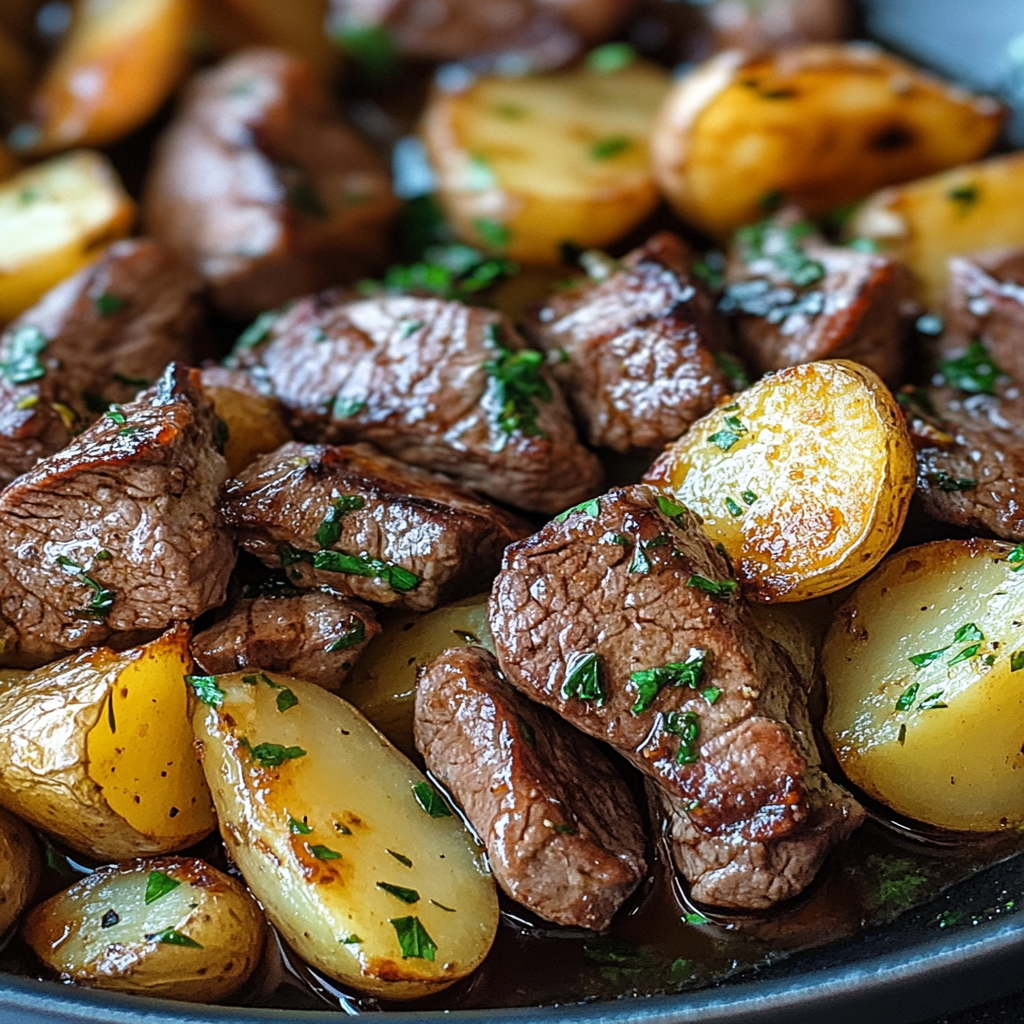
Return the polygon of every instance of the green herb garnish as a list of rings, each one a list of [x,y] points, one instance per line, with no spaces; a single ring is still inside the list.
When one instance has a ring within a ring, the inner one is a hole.
[[[242,333],[238,338],[235,344],[235,350],[247,350],[255,348],[265,342],[269,337],[272,329],[280,314],[277,310],[262,312]]]
[[[977,202],[979,198],[979,189],[977,185],[972,183],[968,183],[949,189],[946,194],[948,199],[956,205],[961,216],[966,215]]]
[[[200,949],[204,948],[202,945],[193,939],[172,928],[168,928],[160,932],[145,935],[146,941],[153,941],[163,944],[167,944]]]
[[[343,19],[331,26],[331,36],[336,44],[352,59],[366,78],[373,84],[379,84],[391,77],[399,66],[399,51],[393,38],[384,26],[365,23],[350,19]]]
[[[366,503],[364,498],[358,495],[343,495],[333,500],[331,506],[317,530],[315,538],[321,549],[329,548],[339,540],[342,530],[342,520],[349,512],[363,509]]]
[[[665,730],[668,734],[678,737],[680,742],[676,760],[678,764],[692,764],[699,760],[700,717],[694,712],[669,712],[665,717]]]
[[[969,344],[965,354],[955,359],[945,360],[940,363],[940,371],[944,379],[949,385],[970,394],[981,394],[996,395],[996,382],[1006,376],[991,358],[984,344],[979,339],[974,339]]]
[[[496,356],[484,362],[483,368],[489,377],[489,390],[495,409],[495,423],[499,430],[508,435],[519,433],[531,437],[545,437],[538,425],[539,412],[537,402],[550,402],[553,396],[549,385],[542,375],[544,356],[536,350],[526,349],[514,352],[506,348],[492,335]]]
[[[570,515],[575,512],[580,512],[595,518],[599,515],[600,507],[598,498],[586,500],[575,506],[574,506],[555,516],[555,521],[561,523],[565,522]]]
[[[739,586],[735,580],[711,580],[699,574],[694,574],[687,580],[687,585],[700,590],[716,598],[728,598]]]
[[[1024,650],[1021,651],[1013,652],[1010,660],[1011,672],[1017,672],[1024,668]]]
[[[637,698],[631,709],[632,714],[637,715],[644,713],[649,709],[660,692],[665,686],[697,688],[702,680],[706,666],[707,654],[705,649],[691,648],[686,660],[682,662],[669,663],[659,667],[633,672],[630,677],[630,682],[636,690]]]
[[[940,649],[915,655],[908,658],[911,664],[919,668],[940,658],[949,648],[949,646]]]
[[[714,705],[723,692],[720,688],[715,687],[709,687],[701,690],[701,697],[710,705]]]
[[[637,52],[630,44],[622,42],[612,42],[597,47],[590,51],[586,58],[586,66],[589,70],[603,74],[614,73],[631,65],[637,58]]]
[[[908,686],[898,699],[895,706],[897,711],[905,711],[911,708],[918,693],[920,684],[916,682]]]
[[[605,699],[605,692],[599,676],[599,656],[595,653],[590,652],[572,656],[567,667],[567,673],[561,689],[562,700],[577,698],[584,701],[593,701],[596,706],[603,706]]]
[[[400,863],[409,868],[413,866],[412,860],[406,856],[390,849],[386,849],[386,852]]]
[[[301,821],[290,816],[288,824],[290,833],[300,835],[307,835],[312,833],[313,829],[308,823],[305,817]]]
[[[414,785],[412,789],[416,801],[423,810],[432,818],[444,818],[452,816],[452,812],[445,801],[429,783],[421,780]]]
[[[1009,565],[1012,571],[1016,572],[1024,567],[1024,545],[1017,545],[1009,552],[1005,560]]]
[[[589,154],[592,159],[600,161],[608,160],[620,155],[633,146],[633,140],[626,136],[613,136],[593,142],[589,149]]]
[[[508,245],[511,239],[511,232],[508,226],[492,218],[479,217],[473,220],[472,225],[484,245],[493,250],[503,251]]]
[[[434,962],[437,947],[417,917],[411,916],[397,919],[390,919],[389,923],[395,928],[403,959],[423,959]]]
[[[159,871],[151,871],[148,876],[144,899],[146,905],[153,903],[180,886],[180,882]]]
[[[948,665],[953,666],[976,656],[982,644],[978,643],[966,647],[948,661]]]
[[[410,571],[392,563],[369,556],[358,556],[330,550],[317,552],[312,559],[314,569],[383,580],[393,591],[403,593],[408,592],[418,587],[421,581],[419,577]]]
[[[100,317],[105,318],[111,317],[119,312],[128,304],[127,300],[113,295],[107,292],[104,292],[94,298],[94,305],[96,310]]]
[[[959,627],[954,636],[954,642],[961,642],[984,641],[984,635],[978,628],[975,623],[971,622]]]
[[[185,681],[192,687],[198,698],[202,703],[212,707],[222,706],[226,694],[217,684],[217,676],[205,676],[185,675]]]
[[[306,751],[300,747],[296,746],[286,747],[280,744],[266,743],[261,743],[254,747],[251,746],[246,738],[242,737],[239,745],[248,750],[253,759],[259,762],[260,766],[266,768],[273,768],[281,766],[285,761],[301,758],[306,755]]]
[[[42,378],[46,374],[46,369],[39,360],[39,356],[43,353],[50,341],[37,327],[26,325],[16,329],[10,340],[7,360],[0,365],[0,371],[13,384],[25,383]]]
[[[360,619],[353,617],[344,633],[332,641],[325,649],[327,653],[350,649],[364,642],[366,638],[365,623]]]
[[[735,517],[741,517],[744,513],[743,509],[739,506],[740,505],[729,496],[725,500],[726,507],[730,514]]]
[[[337,859],[341,859],[342,854],[330,848],[323,845],[313,845],[307,847],[311,855],[315,858],[322,861]]]
[[[714,353],[714,359],[718,367],[730,380],[732,386],[738,390],[742,390],[751,386],[751,380],[737,359],[730,354],[722,352]]]
[[[661,513],[670,518],[674,519],[684,515],[688,511],[684,506],[663,495],[660,494],[656,496],[656,503],[658,508]]]
[[[938,470],[928,474],[928,479],[934,483],[940,490],[947,492],[961,492],[975,489],[977,485],[976,479],[963,477],[955,478],[944,471]]]
[[[918,706],[919,711],[934,709],[943,709],[949,706],[942,702],[943,691],[937,691],[924,698]]]
[[[420,900],[420,895],[416,890],[383,882],[377,882],[376,887],[386,892],[407,904],[414,904]]]

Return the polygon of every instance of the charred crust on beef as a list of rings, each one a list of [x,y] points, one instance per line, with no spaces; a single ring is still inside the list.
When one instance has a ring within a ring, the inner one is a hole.
[[[454,796],[485,844],[495,877],[507,894],[539,915],[556,923],[603,930],[645,875],[644,836],[639,813],[625,783],[599,748],[550,712],[526,700],[501,679],[494,656],[479,647],[449,649],[421,671],[417,686],[415,728],[417,745],[429,768]]]

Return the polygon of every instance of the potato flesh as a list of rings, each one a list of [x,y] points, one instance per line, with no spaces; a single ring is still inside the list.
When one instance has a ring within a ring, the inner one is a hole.
[[[253,462],[258,456],[275,450],[293,438],[276,402],[271,399],[223,387],[205,387],[205,391],[213,403],[217,415],[227,426],[227,440],[224,445],[224,454],[230,476],[236,475]]]
[[[292,691],[299,703],[282,713],[277,704],[279,690],[260,682],[247,684],[240,672],[216,680],[225,694],[221,707],[199,706],[194,722],[227,848],[271,920],[300,956],[333,978],[361,990],[403,1000],[441,989],[469,973],[485,956],[496,932],[498,911],[493,881],[482,861],[482,852],[456,816],[432,817],[417,802],[413,788],[425,780],[350,704],[314,685],[276,675],[269,678]],[[437,949],[433,960],[403,952],[394,922],[415,917]],[[246,751],[242,738],[253,748],[264,742],[306,751],[276,767],[262,767]],[[379,887],[379,883],[413,890],[408,902]]]
[[[482,78],[460,92],[438,90],[429,102],[424,117],[424,137],[438,180],[439,197],[456,233],[464,240],[528,263],[551,264],[560,262],[560,245],[568,241],[585,248],[606,246],[627,232],[653,209],[657,201],[648,152],[648,139],[658,107],[668,89],[668,77],[658,68],[640,62],[607,75],[585,69],[525,78]],[[507,244],[497,245],[488,231],[481,232],[480,221],[495,223],[508,231]]]
[[[89,986],[191,1001],[212,1001],[226,998],[248,978],[260,959],[266,928],[260,908],[236,881],[193,859],[162,858],[141,860],[102,869],[73,885],[34,910],[26,924],[25,937],[42,962],[62,979]],[[146,904],[151,873],[156,872],[179,884]],[[155,938],[170,932],[196,943],[198,947]]]
[[[875,240],[882,250],[904,263],[911,271],[916,287],[916,297],[929,306],[939,307],[948,283],[948,261],[951,257],[1024,246],[1024,205],[1019,198],[1024,194],[1024,153],[1013,153],[968,165],[898,187],[888,188],[869,198],[849,224],[848,234]]]
[[[823,665],[830,695],[825,730],[848,777],[868,793],[900,813],[942,828],[978,831],[994,830],[1024,823],[1024,675],[1013,670],[1013,655],[1024,650],[1024,573],[1015,573],[1007,559],[1012,546],[993,541],[939,541],[898,552],[860,585],[836,617],[823,649]],[[954,665],[950,662],[979,641],[955,640],[956,631],[972,623],[984,637],[977,652]],[[916,669],[909,658],[949,648],[942,655]],[[911,707],[901,711],[896,705],[912,685],[918,687]],[[920,710],[921,703],[940,703],[948,706]]]
[[[128,235],[136,210],[106,158],[96,152],[78,151],[31,167],[0,183],[0,321],[9,321],[37,302],[46,291],[93,260],[101,247]]]
[[[800,365],[769,376],[699,421],[649,471],[647,482],[668,492],[703,517],[705,533],[726,550],[751,599],[766,601],[798,601],[831,593],[865,575],[881,559],[899,535],[914,486],[914,455],[899,408],[876,375],[857,364],[839,360]],[[746,430],[741,434],[729,425],[730,418]],[[738,434],[730,445],[729,434]]]
[[[397,615],[384,622],[382,632],[371,641],[342,687],[340,695],[353,704],[407,756],[414,756],[413,723],[417,672],[446,649],[471,644],[479,644],[493,650],[487,610],[487,595],[480,595],[425,613]]]

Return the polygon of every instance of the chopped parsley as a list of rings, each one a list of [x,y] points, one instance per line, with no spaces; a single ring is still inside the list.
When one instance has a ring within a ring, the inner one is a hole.
[[[146,905],[153,903],[180,886],[180,882],[159,871],[151,871],[148,876],[144,899]]]
[[[279,316],[279,310],[264,311],[244,330],[235,343],[235,350],[246,350],[255,348],[267,341],[270,335],[271,331]]]
[[[631,709],[632,714],[637,715],[644,713],[650,708],[659,693],[665,686],[697,688],[703,679],[707,658],[707,650],[692,647],[686,659],[682,662],[669,663],[659,667],[633,672],[629,680],[637,694],[637,698]]]
[[[377,882],[376,887],[386,892],[407,904],[414,904],[420,900],[420,894],[416,890],[383,882]]]
[[[38,359],[51,340],[36,327],[25,325],[16,329],[10,341],[7,359],[0,366],[0,371],[13,384],[25,383],[42,378],[47,371]]]
[[[317,844],[319,845],[307,845],[308,850],[313,857],[319,860],[324,861],[336,859],[341,859],[342,854],[326,846]]]
[[[94,298],[94,306],[100,317],[107,318],[117,314],[120,311],[128,304],[127,300],[114,295],[108,292],[104,292]]]
[[[76,618],[98,620],[106,619],[116,598],[115,592],[108,590],[90,576],[85,573],[81,566],[64,556],[58,556],[57,563],[70,574],[76,577],[81,584],[88,587],[93,591],[93,595],[88,604],[81,608],[72,610],[71,614]]]
[[[357,935],[353,934],[339,939],[340,943],[345,945],[356,944],[361,944],[364,940]]]
[[[976,479],[963,477],[954,478],[941,469],[928,474],[928,479],[941,490],[947,492],[961,492],[975,489],[977,485]]]
[[[660,494],[656,496],[656,503],[658,508],[661,513],[670,518],[675,519],[685,514],[687,510],[684,506],[665,496]]]
[[[207,676],[185,675],[185,680],[193,689],[197,697],[202,703],[212,707],[217,707],[223,704],[226,693],[217,685],[217,677],[212,675]]]
[[[954,636],[954,642],[963,642],[982,641],[985,639],[983,634],[978,628],[975,623],[971,622],[959,627]]]
[[[637,573],[644,574],[649,572],[651,567],[650,562],[644,550],[643,542],[638,542],[635,546],[627,570],[630,573]]]
[[[723,452],[728,452],[748,431],[737,416],[726,416],[725,421],[725,428],[716,432],[708,437],[708,443],[715,445]]]
[[[717,687],[709,687],[701,690],[701,697],[710,705],[714,705],[721,695],[723,691]]]
[[[365,499],[358,495],[343,495],[333,500],[331,506],[320,525],[315,536],[317,543],[321,549],[329,548],[339,540],[342,530],[342,520],[349,512],[363,509],[365,505]]]
[[[599,656],[595,653],[589,652],[573,656],[569,662],[565,679],[561,688],[561,696],[564,701],[576,698],[585,701],[593,701],[596,706],[603,706],[605,699],[605,691],[600,679],[599,668]]]
[[[940,658],[949,648],[949,646],[943,648],[927,652],[925,652],[909,657],[910,663],[919,668]]]
[[[687,580],[687,585],[700,590],[716,598],[728,598],[739,586],[735,580],[711,580],[699,574],[694,574]]]
[[[511,239],[511,232],[508,226],[492,218],[479,217],[473,220],[472,225],[484,245],[493,250],[502,250],[507,247]]]
[[[388,921],[395,929],[403,959],[422,959],[434,962],[437,947],[417,917],[410,916],[405,918],[392,919]]]
[[[431,818],[444,818],[452,816],[452,812],[445,801],[428,782],[421,780],[413,786],[412,791],[417,803]]]
[[[270,743],[261,743],[254,747],[249,744],[248,738],[242,737],[239,744],[249,752],[252,758],[265,768],[273,768],[281,766],[284,762],[306,756],[306,751],[298,746],[286,746]]]
[[[1017,672],[1024,668],[1024,650],[1021,651],[1013,652],[1010,660],[1011,672]]]
[[[669,712],[665,717],[665,731],[670,735],[678,737],[680,742],[676,760],[677,764],[692,764],[699,760],[700,717],[694,712]]]
[[[991,358],[982,341],[974,339],[969,344],[965,353],[956,359],[944,360],[940,363],[940,372],[945,381],[950,385],[969,394],[979,394],[996,395],[996,382],[1006,376]]]
[[[1024,567],[1024,545],[1017,545],[1009,552],[1005,560],[1009,565],[1012,571],[1016,572]]]
[[[904,711],[911,708],[916,698],[920,685],[916,681],[906,688],[896,702],[895,707],[897,711]]]
[[[949,189],[946,194],[948,199],[955,204],[960,215],[966,215],[978,201],[980,192],[977,184],[967,183]]]
[[[602,74],[614,73],[627,67],[634,63],[637,58],[637,53],[633,46],[624,42],[612,42],[597,47],[590,51],[586,58],[586,66],[589,70]]]
[[[390,849],[386,849],[387,853],[400,863],[409,868],[413,866],[412,860],[406,856]]]
[[[279,712],[285,712],[291,708],[297,706],[299,702],[292,690],[286,687],[280,686],[276,701],[276,705]]]
[[[468,300],[474,295],[517,273],[517,265],[503,258],[488,255],[473,247],[459,243],[428,245],[419,262],[389,267],[381,282],[365,281],[358,286],[362,294],[373,294],[382,290],[392,293],[411,293],[424,292],[450,299]]]
[[[365,624],[361,619],[353,617],[343,633],[328,644],[326,652],[331,653],[341,650],[348,650],[364,642],[366,638]]]
[[[531,437],[545,437],[537,423],[539,416],[538,401],[550,402],[553,396],[549,385],[542,375],[544,356],[534,349],[524,349],[514,352],[501,345],[497,337],[497,325],[490,325],[494,328],[491,339],[496,349],[495,358],[483,362],[483,368],[489,377],[489,388],[496,410],[495,423],[499,430],[510,436],[517,433]]]
[[[948,708],[948,705],[942,701],[943,691],[938,691],[929,695],[922,700],[918,706],[919,711]]]
[[[600,507],[598,498],[589,499],[574,506],[555,516],[555,521],[561,523],[565,522],[570,515],[575,512],[580,512],[595,518],[599,515]]]
[[[730,514],[735,517],[741,517],[744,513],[744,511],[738,503],[731,497],[727,497],[725,500],[726,507]]]
[[[698,912],[688,912],[683,915],[682,919],[688,924],[692,926],[702,926],[710,923],[709,919],[704,915]]]
[[[769,261],[780,274],[797,287],[804,287],[819,281],[825,277],[825,268],[820,262],[807,256],[802,241],[815,232],[814,225],[808,221],[802,221],[783,227],[770,220],[739,228],[735,239],[745,263],[754,265],[763,260]]]
[[[358,556],[335,551],[327,551],[321,550],[312,557],[312,564],[315,569],[381,580],[396,592],[404,593],[415,589],[421,582],[420,578],[409,570],[390,562],[368,556]]]
[[[366,400],[348,396],[338,395],[332,405],[331,414],[334,419],[349,419],[355,416],[366,407]]]
[[[291,816],[288,823],[289,832],[298,835],[307,835],[312,833],[313,829],[308,823],[305,817],[300,821]]]
[[[980,650],[981,644],[977,643],[964,648],[957,654],[949,660],[948,665],[953,666],[976,656]]]
[[[154,941],[158,943],[201,949],[205,948],[201,944],[188,936],[172,928],[168,928],[156,933],[146,934],[145,937],[147,941]]]
[[[608,160],[620,155],[632,147],[633,141],[627,136],[611,136],[592,143],[589,149],[589,154],[592,159],[600,161]]]

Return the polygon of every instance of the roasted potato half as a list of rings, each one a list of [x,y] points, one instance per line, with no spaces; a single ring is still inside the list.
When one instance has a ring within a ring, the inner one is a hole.
[[[490,949],[499,919],[494,883],[470,834],[422,775],[351,705],[314,684],[261,673],[238,673],[209,680],[199,691],[204,704],[196,709],[194,724],[227,849],[277,929],[303,959],[345,985],[393,999],[410,999],[442,989],[472,971]]]
[[[910,269],[918,298],[928,306],[939,306],[948,282],[948,258],[999,249],[1024,247],[1024,151],[987,159],[900,186],[889,187],[868,198],[846,228],[850,236],[871,239]]]
[[[239,882],[198,859],[170,857],[141,859],[101,868],[35,908],[25,922],[22,936],[45,967],[63,982],[173,999],[210,1002],[226,998],[248,979],[260,960],[266,932],[265,918],[256,902]]]
[[[876,373],[856,363],[836,359],[792,367],[765,378],[694,424],[680,440],[669,447],[650,469],[644,481],[663,490],[703,517],[706,534],[723,546],[746,593],[755,602],[800,601],[834,592],[862,577],[876,565],[896,541],[905,519],[915,482],[915,458],[905,423],[896,402]]]
[[[638,60],[623,69],[605,73],[588,67],[559,73],[521,77],[481,77],[460,90],[437,88],[428,102],[423,118],[423,135],[437,178],[438,197],[456,233],[466,242],[529,264],[558,264],[561,244],[568,241],[584,248],[604,247],[626,233],[652,210],[658,201],[650,166],[648,140],[657,110],[670,85],[664,70]]]
[[[34,165],[0,183],[0,322],[9,321],[37,302],[49,289],[90,262],[104,246],[127,235],[134,219],[135,208],[106,157],[90,151],[80,151]]]
[[[487,595],[480,595],[439,608],[425,614],[407,613],[394,615],[383,621],[383,631],[371,641],[343,685],[341,695],[354,705],[406,755],[417,756],[412,734],[417,674],[420,668],[432,661],[447,648],[477,643],[493,650],[487,610]]]
[[[119,859],[147,853],[163,853],[190,846],[214,828],[210,796],[193,748],[185,676],[190,670],[189,630],[182,626],[145,645],[122,652],[101,648],[76,654],[11,681],[0,692],[0,804],[82,852],[98,859]]]
[[[204,390],[213,403],[217,415],[224,424],[226,436],[223,449],[230,476],[236,475],[249,465],[260,455],[271,452],[292,439],[292,435],[285,421],[280,403],[269,397],[215,384],[209,384],[204,381]]]
[[[41,865],[39,849],[28,828],[19,819],[0,809],[0,934],[5,933],[13,925],[36,892],[41,872]]]
[[[168,96],[186,66],[187,40],[193,15],[191,0],[78,0],[71,29],[31,99],[28,120],[13,133],[22,151],[38,155],[78,146],[101,146],[113,142],[145,122]],[[87,83],[101,83],[101,88],[88,87]]]
[[[972,97],[865,43],[809,45],[755,58],[732,50],[714,57],[678,82],[662,109],[651,140],[655,174],[664,195],[686,221],[722,239],[740,225],[757,220],[772,205],[785,198],[814,216],[837,209],[888,184],[909,180],[982,157],[994,143],[1003,121],[1003,109],[994,100]]]
[[[991,540],[948,541],[910,547],[889,557],[853,594],[837,613],[822,652],[829,697],[825,731],[850,781],[899,813],[941,828],[987,832],[1024,824],[1024,571],[1024,549]]]

